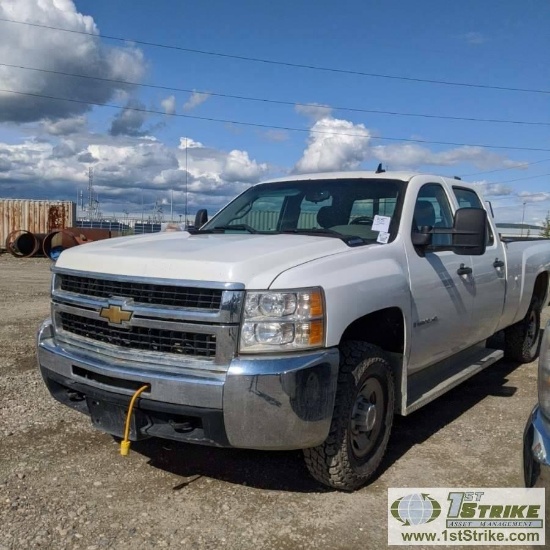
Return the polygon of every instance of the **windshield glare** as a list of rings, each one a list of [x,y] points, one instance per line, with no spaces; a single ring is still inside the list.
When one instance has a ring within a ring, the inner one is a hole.
[[[333,232],[336,236],[349,237],[358,237],[366,241],[376,242],[380,232],[379,224],[373,231],[373,220],[376,215],[385,217],[386,231],[389,235],[384,242],[389,242],[394,238],[398,223],[400,199],[406,183],[398,180],[380,179],[339,179],[337,180],[317,180],[284,182],[261,184],[250,188],[234,200],[201,229],[201,231],[221,229],[225,232],[247,231],[251,233],[275,234],[282,233],[328,234]]]

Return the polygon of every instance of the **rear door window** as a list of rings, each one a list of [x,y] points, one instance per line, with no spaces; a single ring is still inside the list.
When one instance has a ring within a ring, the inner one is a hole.
[[[479,197],[475,191],[467,188],[457,187],[453,187],[453,191],[458,202],[459,208],[483,208],[481,201]],[[494,236],[491,228],[489,222],[487,225],[488,230],[487,239],[487,246],[492,246],[494,243]]]

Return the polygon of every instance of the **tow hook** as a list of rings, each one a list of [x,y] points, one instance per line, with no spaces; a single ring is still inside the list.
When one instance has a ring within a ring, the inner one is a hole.
[[[169,420],[168,423],[172,428],[175,431],[179,433],[184,433],[192,431],[195,429],[191,422],[176,422],[173,420]]]

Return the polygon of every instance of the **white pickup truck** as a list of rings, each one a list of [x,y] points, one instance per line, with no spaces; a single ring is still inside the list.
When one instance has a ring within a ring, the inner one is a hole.
[[[365,483],[378,468],[387,447],[394,414],[409,414],[502,357],[522,362],[532,361],[539,351],[540,311],[549,299],[550,241],[503,242],[477,191],[458,179],[399,172],[348,172],[295,176],[251,186],[204,225],[204,211],[198,212],[198,229],[101,241],[63,251],[53,270],[51,319],[45,321],[38,332],[38,354],[41,373],[52,395],[61,402],[90,416],[95,427],[120,437],[130,399],[143,385],[131,423],[130,440],[153,436],[200,444],[271,450],[303,449],[309,471],[320,483],[350,491]],[[503,330],[502,349],[489,349],[486,340]]]

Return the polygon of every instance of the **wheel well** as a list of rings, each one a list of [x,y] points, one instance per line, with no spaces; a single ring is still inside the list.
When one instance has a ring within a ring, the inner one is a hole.
[[[392,307],[368,314],[356,320],[347,327],[342,336],[341,340],[357,340],[364,341],[377,346],[388,352],[393,353],[403,354],[405,337],[404,324],[404,319],[402,311],[396,307]]]
[[[533,296],[537,298],[541,304],[541,308],[546,305],[546,300],[548,297],[549,280],[549,276],[548,272],[544,272],[539,274],[535,282]]]

